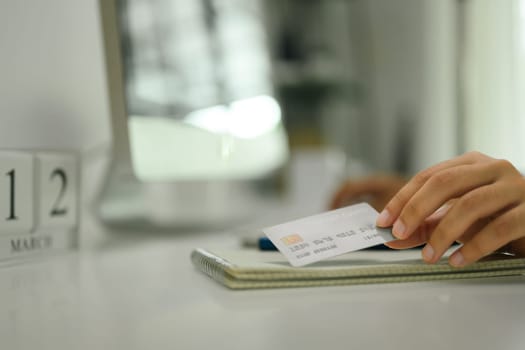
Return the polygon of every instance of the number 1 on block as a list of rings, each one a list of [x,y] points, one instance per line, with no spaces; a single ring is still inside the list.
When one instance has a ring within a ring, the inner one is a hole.
[[[34,163],[33,156],[27,153],[7,151],[0,151],[0,234],[29,233],[33,228],[34,221],[33,214],[33,198],[34,194],[33,179]]]

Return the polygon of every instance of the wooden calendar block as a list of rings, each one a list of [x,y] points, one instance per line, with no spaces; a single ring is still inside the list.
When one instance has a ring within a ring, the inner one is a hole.
[[[36,157],[37,163],[37,168],[36,175],[38,198],[37,225],[38,229],[47,228],[74,228],[77,224],[77,214],[79,187],[78,175],[79,177],[77,157],[75,155],[66,153],[37,153]]]
[[[33,211],[34,195],[33,177],[34,165],[33,156],[29,153],[22,152],[0,151],[0,234],[28,233],[33,229],[34,217]]]

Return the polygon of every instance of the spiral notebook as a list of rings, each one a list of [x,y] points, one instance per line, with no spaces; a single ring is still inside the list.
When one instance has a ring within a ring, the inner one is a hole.
[[[196,268],[224,286],[233,289],[247,289],[326,286],[378,283],[384,283],[481,278],[501,276],[517,276],[525,274],[525,258],[517,258],[502,254],[496,254],[476,263],[463,268],[455,268],[448,265],[446,257],[436,264],[430,265],[423,262],[419,251],[410,250],[402,251],[362,251],[354,252],[316,263],[307,267],[292,267],[280,252],[264,252],[256,250],[242,249],[225,251],[200,249],[195,249],[191,255],[191,259]]]

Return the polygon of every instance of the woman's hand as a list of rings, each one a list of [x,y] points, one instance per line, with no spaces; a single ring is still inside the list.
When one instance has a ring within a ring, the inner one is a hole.
[[[388,202],[402,187],[407,181],[399,176],[387,175],[376,175],[361,179],[353,180],[348,180],[337,189],[330,204],[330,208],[334,209],[359,202],[367,202],[378,211],[382,210]]]
[[[492,158],[478,152],[470,152],[456,158],[440,163],[418,173],[391,199],[377,219],[377,225],[381,227],[393,226],[393,235],[399,239],[388,244],[391,248],[406,248],[427,243],[422,251],[423,259],[429,263],[436,263],[449,247],[456,241],[465,243],[449,257],[449,264],[459,267],[472,263],[489,254],[502,248],[511,253],[525,256],[525,179],[509,161]]]

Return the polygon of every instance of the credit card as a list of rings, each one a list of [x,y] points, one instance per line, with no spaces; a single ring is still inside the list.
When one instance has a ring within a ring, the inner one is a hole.
[[[291,221],[263,229],[263,233],[268,237],[281,253],[283,253],[292,266],[299,267],[346,253],[389,242],[395,239],[391,232],[391,228],[379,228],[374,225],[378,214],[368,203],[360,203],[354,205]]]

